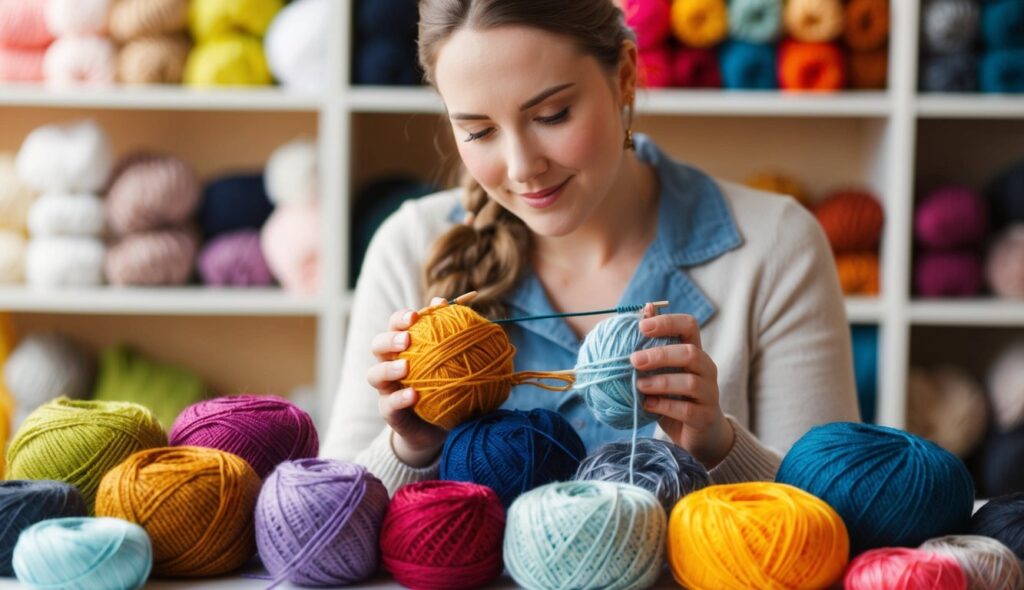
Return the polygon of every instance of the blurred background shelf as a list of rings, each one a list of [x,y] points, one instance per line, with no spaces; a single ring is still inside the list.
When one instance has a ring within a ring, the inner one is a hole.
[[[91,289],[65,289],[51,290],[26,287],[2,287],[0,291],[0,309],[13,312],[79,314],[230,316],[284,316],[315,317],[323,311],[322,299],[287,294],[279,289],[220,289],[204,287],[121,288],[113,287],[102,287]]]
[[[988,95],[976,94],[959,94],[939,95],[919,94],[916,99],[916,111],[918,116],[922,118],[944,118],[1019,119],[1024,118],[1024,97],[1017,95]]]
[[[974,299],[961,301],[929,301],[917,300],[910,303],[909,310],[909,320],[916,325],[953,326],[979,326],[1009,328],[1011,327],[1020,328],[1024,327],[1024,301],[1017,301],[994,299]]]
[[[0,106],[11,107],[47,107],[137,110],[203,110],[226,111],[284,111],[317,112],[327,100],[323,96],[290,92],[276,87],[217,89],[203,90],[177,86],[129,86],[109,88],[88,88],[64,90],[51,89],[41,85],[14,85],[2,84],[0,88]]]

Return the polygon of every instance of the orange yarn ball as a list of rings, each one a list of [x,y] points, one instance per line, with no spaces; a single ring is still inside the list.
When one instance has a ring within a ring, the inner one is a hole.
[[[96,501],[96,515],[115,517],[139,524],[146,530],[152,542],[154,574],[159,576],[186,577],[214,576],[230,572],[244,565],[256,552],[254,521],[254,512],[261,485],[260,479],[250,465],[238,456],[215,449],[183,446],[158,448],[135,453],[106,475],[101,482]]]
[[[798,180],[790,176],[776,173],[765,172],[755,174],[748,177],[744,182],[745,185],[757,189],[782,195],[787,195],[792,197],[805,206],[809,206],[810,200],[808,193],[804,185]]]
[[[845,85],[846,67],[844,55],[838,46],[830,43],[805,43],[790,41],[782,43],[779,53],[778,75],[781,88],[788,91],[816,91],[829,92],[842,89]]]
[[[844,10],[841,0],[786,0],[783,15],[784,26],[786,31],[792,38],[802,42],[826,42],[834,40],[843,32],[844,24]]]
[[[834,192],[816,205],[814,213],[825,232],[834,252],[838,254],[876,250],[880,242],[884,220],[884,214],[881,203],[872,195],[864,191],[851,190]]]
[[[716,45],[725,39],[728,33],[728,10],[724,0],[674,0],[671,9],[671,28],[676,38],[684,44],[691,47],[706,48]]]
[[[875,50],[885,45],[889,38],[890,26],[890,13],[889,0],[850,0],[845,9],[845,24],[843,36],[847,46],[856,51],[868,51]]]
[[[727,590],[813,588],[826,588],[840,579],[849,557],[849,538],[843,519],[824,501],[800,489],[784,484],[769,482],[750,482],[737,484],[711,486],[685,496],[677,503],[670,516],[667,539],[667,555],[675,580],[689,590]]]
[[[887,85],[888,75],[889,55],[886,47],[875,51],[853,52],[848,57],[849,84],[852,88],[865,90],[884,89]]]
[[[874,253],[848,253],[836,255],[835,260],[842,289],[845,295],[878,295],[880,291],[880,265],[879,256]]]

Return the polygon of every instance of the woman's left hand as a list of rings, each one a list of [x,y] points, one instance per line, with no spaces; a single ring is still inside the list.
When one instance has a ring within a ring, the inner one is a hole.
[[[681,343],[645,349],[631,354],[631,363],[637,370],[676,369],[678,371],[645,376],[638,379],[637,386],[643,397],[643,407],[647,412],[660,415],[659,424],[673,442],[686,450],[709,469],[718,465],[730,452],[736,435],[720,406],[716,364],[702,348],[698,323],[692,316],[684,314],[651,315],[652,307],[648,306],[645,312],[646,317],[639,322],[640,331],[649,338],[678,337]]]

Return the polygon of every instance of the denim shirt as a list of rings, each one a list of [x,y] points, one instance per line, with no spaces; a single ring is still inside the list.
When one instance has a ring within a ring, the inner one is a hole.
[[[685,268],[705,263],[741,245],[742,240],[722,192],[710,177],[698,170],[670,159],[646,136],[637,133],[634,137],[638,159],[655,167],[660,186],[656,235],[627,286],[618,305],[642,304],[650,301],[667,300],[671,303],[662,312],[691,314],[703,326],[716,312],[715,306],[689,277]],[[514,361],[515,371],[548,371],[574,368],[582,342],[561,317],[505,325],[509,338],[517,350]],[[618,430],[597,421],[578,392],[555,393],[529,385],[518,385],[514,389],[502,408],[526,410],[541,408],[557,411],[578,431],[589,453],[604,443],[630,438],[632,430]],[[537,276],[527,266],[518,285],[503,300],[511,317],[556,314]],[[649,424],[638,431],[641,436],[653,436],[655,424]],[[464,216],[460,205],[449,218],[457,222]]]

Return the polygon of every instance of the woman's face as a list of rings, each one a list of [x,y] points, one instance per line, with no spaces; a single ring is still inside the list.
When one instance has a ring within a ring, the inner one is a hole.
[[[620,96],[631,89],[619,81],[620,73],[609,74],[594,58],[580,52],[568,38],[525,27],[504,27],[486,30],[461,29],[445,42],[437,56],[434,79],[448,111],[458,151],[469,172],[491,197],[541,235],[554,237],[571,234],[587,221],[609,194],[623,160],[623,125]]]

